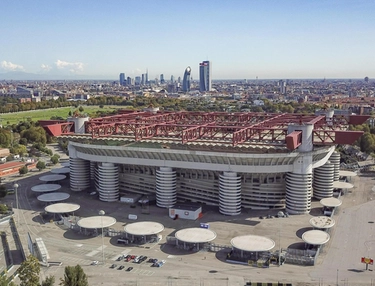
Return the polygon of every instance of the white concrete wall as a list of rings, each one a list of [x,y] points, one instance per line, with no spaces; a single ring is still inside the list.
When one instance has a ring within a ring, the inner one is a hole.
[[[201,212],[202,212],[202,208],[201,207],[196,210],[195,211],[187,209],[174,208],[170,208],[169,211],[169,215],[172,219],[173,218],[176,216],[174,215],[178,215],[179,218],[184,219],[194,220],[198,219]]]

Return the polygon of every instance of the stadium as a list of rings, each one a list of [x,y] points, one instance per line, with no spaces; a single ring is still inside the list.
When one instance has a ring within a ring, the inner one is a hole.
[[[157,207],[169,208],[180,202],[189,202],[217,206],[222,215],[239,215],[242,209],[267,209],[276,208],[285,209],[290,214],[304,214],[310,211],[312,198],[320,199],[334,196],[334,181],[339,181],[340,154],[335,151],[336,146],[342,144],[353,144],[364,132],[348,130],[349,125],[363,124],[369,116],[349,115],[335,115],[333,110],[323,110],[315,114],[196,112],[161,112],[154,107],[143,111],[123,111],[116,115],[91,119],[87,117],[70,117],[66,121],[52,120],[39,122],[50,135],[66,138],[69,142],[68,148],[70,160],[70,187],[74,192],[94,188],[98,191],[100,200],[109,202],[118,201],[122,193],[155,194]]]

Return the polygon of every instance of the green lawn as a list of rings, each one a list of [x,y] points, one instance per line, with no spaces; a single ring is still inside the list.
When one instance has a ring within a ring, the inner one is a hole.
[[[4,126],[9,125],[16,124],[21,121],[29,120],[29,117],[32,121],[45,120],[49,120],[52,116],[56,116],[64,118],[67,118],[69,114],[69,111],[77,110],[73,107],[64,107],[62,108],[49,109],[43,110],[39,110],[20,112],[0,114],[0,123]],[[90,114],[95,112],[99,110],[106,111],[112,111],[115,109],[123,108],[124,107],[110,106],[105,106],[101,108],[98,106],[83,106],[84,110],[83,113],[87,113],[90,117]]]

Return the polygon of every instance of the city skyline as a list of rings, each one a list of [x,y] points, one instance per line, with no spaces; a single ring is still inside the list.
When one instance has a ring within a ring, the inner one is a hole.
[[[110,79],[117,80],[120,73],[125,72],[126,76],[134,78],[148,71],[150,81],[164,74],[167,79],[172,75],[176,78],[183,76],[186,66],[190,66],[192,79],[199,79],[199,63],[205,60],[215,62],[212,80],[223,79],[334,78],[375,78],[375,60],[372,49],[375,44],[372,32],[375,28],[375,21],[372,14],[375,5],[373,1],[284,1],[191,1],[182,8],[173,1],[151,1],[140,4],[113,0],[110,5],[104,2],[72,1],[57,2],[43,1],[23,2],[7,1],[7,5],[3,5],[0,26],[3,42],[0,46],[0,80],[12,73],[16,78],[18,73],[38,79]]]

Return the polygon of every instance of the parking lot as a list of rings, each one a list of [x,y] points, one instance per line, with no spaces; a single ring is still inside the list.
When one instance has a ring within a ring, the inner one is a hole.
[[[104,237],[104,248],[101,236],[86,236],[65,227],[44,220],[40,214],[44,209],[44,205],[36,200],[36,196],[29,189],[34,185],[39,184],[38,175],[19,180],[19,203],[21,212],[15,214],[23,246],[27,249],[26,236],[28,232],[33,239],[41,236],[47,248],[52,262],[62,262],[61,266],[42,267],[42,276],[55,275],[57,281],[62,277],[65,266],[80,264],[88,276],[91,285],[243,285],[248,281],[293,283],[293,285],[336,285],[338,280],[340,285],[370,285],[373,278],[372,271],[364,271],[365,266],[360,263],[361,256],[375,256],[374,251],[372,226],[369,221],[375,220],[374,213],[373,190],[374,182],[372,174],[365,174],[354,179],[355,188],[343,197],[343,204],[339,212],[334,217],[336,224],[331,234],[331,238],[318,259],[318,266],[307,267],[285,264],[281,266],[273,265],[268,268],[257,268],[244,265],[230,264],[225,261],[227,250],[215,252],[187,252],[167,244],[165,238],[184,228],[197,227],[203,222],[209,224],[210,229],[216,232],[217,236],[214,243],[223,247],[230,246],[231,239],[237,236],[251,234],[265,236],[275,241],[275,250],[288,247],[297,243],[302,243],[301,234],[310,228],[309,221],[312,216],[321,215],[321,207],[318,201],[314,201],[311,213],[307,215],[293,216],[286,218],[259,218],[277,214],[278,210],[260,211],[244,211],[240,216],[230,217],[221,215],[216,207],[203,206],[203,217],[196,221],[169,219],[167,210],[151,206],[149,214],[143,214],[140,207],[133,208],[121,202],[109,203],[100,202],[95,196],[90,196],[89,192],[70,192],[68,179],[62,183],[62,190],[68,192],[71,196],[68,201],[82,205],[75,215],[81,217],[96,216],[100,210],[104,210],[106,215],[115,217],[117,222],[112,228],[121,232],[125,225],[136,221],[127,219],[129,214],[137,214],[137,221],[154,221],[162,223],[165,227],[162,233],[163,239],[157,243],[136,246],[132,245],[117,244],[117,237]],[[128,261],[116,261],[120,255],[128,254],[165,260],[163,267],[153,267],[146,261],[139,264]],[[110,268],[112,264],[118,265],[115,269]],[[14,200],[14,196],[9,196],[7,200]],[[97,265],[91,265],[93,261],[98,261]],[[120,265],[125,267],[121,270],[117,270]],[[125,271],[130,267],[134,268],[130,271]]]

